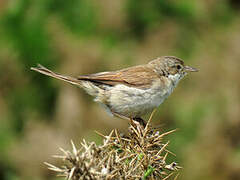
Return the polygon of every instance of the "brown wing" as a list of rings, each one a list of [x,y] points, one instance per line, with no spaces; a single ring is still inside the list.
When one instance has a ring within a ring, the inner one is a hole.
[[[127,68],[122,70],[110,72],[105,72],[94,74],[89,75],[81,76],[78,77],[79,80],[88,80],[94,82],[108,85],[113,86],[117,84],[123,84],[131,86],[136,86],[140,88],[147,88],[151,85],[153,80],[160,77],[158,77],[158,76],[153,70],[148,67],[144,66],[134,66],[136,67]]]

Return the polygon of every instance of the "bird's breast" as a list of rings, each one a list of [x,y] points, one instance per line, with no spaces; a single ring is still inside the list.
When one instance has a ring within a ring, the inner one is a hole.
[[[170,82],[164,82],[159,80],[159,81],[154,82],[150,88],[144,89],[126,86],[127,85],[120,84],[113,87],[108,91],[108,102],[111,109],[113,111],[125,116],[132,117],[138,117],[147,113],[160,105],[169,95],[172,91],[170,87],[168,86],[172,86]]]

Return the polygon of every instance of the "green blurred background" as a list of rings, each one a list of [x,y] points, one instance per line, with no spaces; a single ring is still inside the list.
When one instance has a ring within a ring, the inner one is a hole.
[[[111,117],[83,91],[75,87],[39,74],[29,69],[39,63],[56,71],[70,75],[86,74],[109,70],[115,70],[134,65],[145,63],[159,56],[168,55],[173,55],[184,59],[186,64],[199,68],[199,72],[187,76],[179,85],[171,96],[161,106],[155,115],[153,124],[160,125],[164,131],[179,128],[176,133],[168,136],[171,142],[169,149],[178,155],[175,159],[184,167],[179,179],[190,180],[235,180],[240,179],[240,53],[240,1],[234,0],[99,0],[0,0],[0,180],[27,180],[60,179],[47,169],[43,162],[58,163],[50,156],[54,154],[60,154],[58,147],[70,149],[70,138],[79,146],[82,138],[100,143],[101,139],[93,132],[96,130],[104,134],[109,133],[111,129],[116,128],[124,132],[127,127],[126,121]]]

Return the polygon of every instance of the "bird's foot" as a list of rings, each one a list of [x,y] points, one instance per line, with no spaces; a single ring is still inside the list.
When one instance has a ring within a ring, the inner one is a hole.
[[[145,128],[146,127],[146,123],[142,118],[138,117],[130,118],[119,114],[114,112],[111,113],[116,117],[123,119],[130,120],[130,122],[134,121],[137,122]]]
[[[138,122],[138,123],[144,127],[146,127],[146,123],[143,119],[139,117],[135,117],[134,119],[133,117],[133,120]]]

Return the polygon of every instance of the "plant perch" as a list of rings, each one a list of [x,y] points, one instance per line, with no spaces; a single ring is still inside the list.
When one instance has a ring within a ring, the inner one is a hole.
[[[72,141],[72,152],[61,149],[63,155],[59,156],[53,156],[63,160],[63,164],[60,168],[48,163],[45,163],[50,170],[57,172],[59,176],[63,176],[70,180],[79,180],[124,179],[141,179],[145,180],[149,179],[153,180],[157,179],[164,180],[168,179],[175,174],[175,179],[177,179],[177,172],[181,167],[175,162],[168,164],[166,162],[169,154],[175,155],[167,149],[169,142],[164,143],[165,136],[175,131],[175,130],[160,134],[158,130],[150,126],[150,122],[152,118],[152,114],[146,126],[144,127],[137,122],[131,121],[128,130],[128,135],[120,135],[116,129],[111,131],[111,133],[107,136],[97,132],[99,135],[103,137],[103,141],[102,145],[97,145],[93,142],[89,143],[84,140],[81,144],[81,148],[78,150]]]

